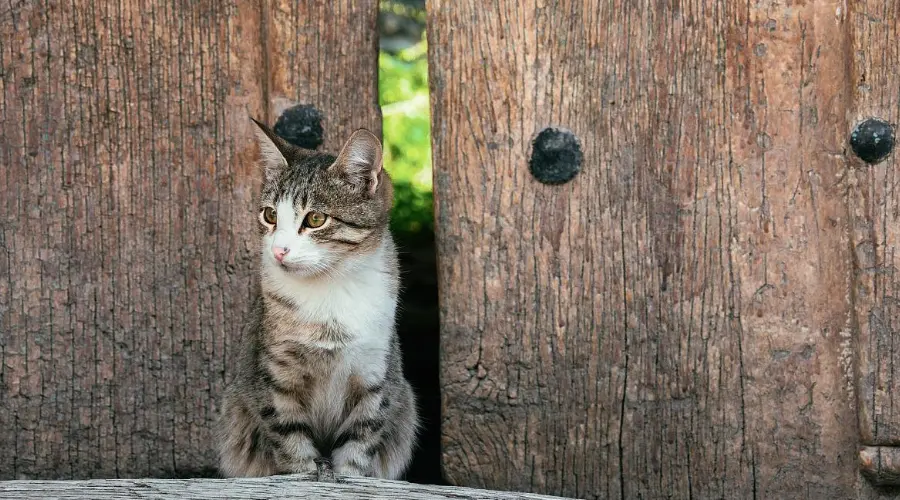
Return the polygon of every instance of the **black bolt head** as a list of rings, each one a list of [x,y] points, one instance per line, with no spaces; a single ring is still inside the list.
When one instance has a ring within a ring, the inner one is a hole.
[[[895,141],[894,130],[892,126],[883,120],[874,119],[868,119],[857,125],[851,134],[850,140],[850,144],[855,154],[866,163],[871,164],[875,164],[885,159],[892,151]]]
[[[540,132],[533,141],[529,167],[532,175],[541,183],[552,185],[562,184],[571,180],[580,172],[583,158],[580,144],[577,137],[570,131],[564,129],[547,127]]]
[[[300,147],[313,150],[320,146],[324,140],[324,133],[322,123],[322,113],[312,105],[296,105],[284,111],[277,120],[274,128],[274,132],[289,142]]]

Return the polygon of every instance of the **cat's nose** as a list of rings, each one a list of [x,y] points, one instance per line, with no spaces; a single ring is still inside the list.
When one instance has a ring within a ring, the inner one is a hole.
[[[278,262],[282,262],[284,258],[289,252],[289,248],[279,247],[274,247],[272,248],[274,256]]]

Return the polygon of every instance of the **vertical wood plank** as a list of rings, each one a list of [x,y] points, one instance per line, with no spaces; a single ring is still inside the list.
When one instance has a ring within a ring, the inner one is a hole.
[[[900,202],[896,192],[898,162],[896,153],[878,164],[869,165],[858,158],[854,158],[849,200],[852,220],[852,245],[854,250],[855,278],[854,296],[856,300],[855,317],[859,327],[860,417],[862,443],[869,445],[900,445],[900,403],[900,370],[900,280],[897,274],[900,261]],[[852,3],[850,19],[853,29],[853,90],[854,102],[847,134],[858,123],[870,118],[882,119],[896,127],[900,120],[900,77],[896,71],[900,66],[900,5],[891,0],[864,0]]]
[[[270,86],[268,108],[270,123],[274,123],[285,109],[298,105],[311,105],[321,113],[324,132],[323,150],[337,152],[353,131],[359,128],[367,128],[380,136],[381,122],[377,85],[378,57],[378,0],[345,0],[333,2],[303,2],[284,0],[264,0],[269,7],[267,37]]]
[[[213,474],[210,429],[238,333],[233,327],[244,315],[251,275],[250,222],[254,154],[247,115],[260,112],[261,95],[258,36],[260,11],[248,2],[162,2],[136,1],[15,2],[0,13],[0,137],[3,269],[0,290],[0,381],[3,390],[0,417],[0,478],[48,478],[197,475]]]
[[[632,1],[433,0],[428,7],[442,333],[443,439],[446,474],[453,484],[591,498],[850,498],[856,494],[856,419],[850,314],[844,143],[851,85],[847,77],[849,32],[842,0],[732,2],[720,0],[662,2]],[[584,156],[582,172],[566,185],[537,184],[527,170],[532,140],[543,128],[565,126],[579,136]]]
[[[336,147],[354,127],[365,126],[378,132],[375,2],[338,1],[312,10],[303,2],[275,2],[118,0],[94,2],[13,2],[0,12],[0,309],[0,478],[170,477],[213,474],[216,463],[210,435],[250,295],[256,259],[253,200],[259,175],[249,116],[273,115],[271,96],[312,100],[326,114],[326,146]]]

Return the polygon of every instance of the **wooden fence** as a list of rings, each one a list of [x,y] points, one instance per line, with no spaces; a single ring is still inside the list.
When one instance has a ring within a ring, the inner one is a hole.
[[[428,0],[428,25],[441,316],[441,424],[444,472],[453,485],[591,498],[883,498],[899,483],[900,408],[892,400],[900,391],[898,280],[900,217],[890,131],[900,118],[900,4],[894,0],[607,0]],[[257,185],[249,114],[274,122],[289,105],[310,104],[323,116],[323,149],[334,149],[354,127],[378,130],[376,0],[290,1],[23,0],[0,7],[0,163],[0,368],[0,478],[13,479],[184,477],[210,475],[215,464],[209,438],[247,304],[253,265],[251,198]]]

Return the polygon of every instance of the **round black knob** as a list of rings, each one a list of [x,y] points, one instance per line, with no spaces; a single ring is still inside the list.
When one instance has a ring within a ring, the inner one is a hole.
[[[580,172],[583,158],[581,148],[577,137],[570,131],[558,128],[545,128],[533,140],[529,167],[532,175],[540,182],[545,184],[556,185],[568,182]]]
[[[312,105],[296,105],[284,111],[275,123],[274,132],[289,142],[300,147],[313,150],[320,146],[324,140],[324,135],[321,112]]]
[[[868,119],[857,125],[851,134],[850,140],[850,144],[855,154],[861,159],[869,164],[875,164],[885,159],[891,152],[894,146],[895,141],[894,130],[892,126],[882,119]]]

